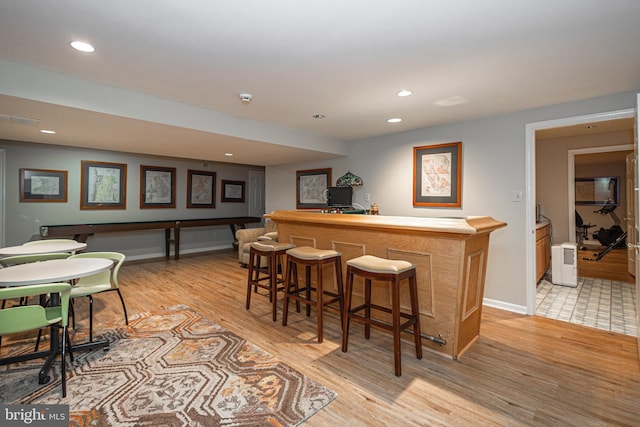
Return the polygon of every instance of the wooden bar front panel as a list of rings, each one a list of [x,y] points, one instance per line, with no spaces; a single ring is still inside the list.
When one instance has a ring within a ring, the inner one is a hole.
[[[352,226],[304,221],[297,222],[289,218],[279,221],[277,212],[268,216],[278,223],[279,241],[328,249],[333,249],[342,253],[344,265],[347,260],[366,254],[385,258],[406,260],[416,264],[421,326],[423,334],[443,338],[446,342],[445,346],[423,338],[423,347],[456,359],[477,339],[479,332],[489,238],[489,231],[476,234],[445,232],[426,230],[375,227],[353,226],[353,219],[349,219]],[[391,297],[387,285],[373,282],[372,297],[377,304],[390,306]],[[410,310],[407,285],[401,286],[401,301],[403,309]],[[360,304],[362,293],[362,282],[355,281],[354,304]],[[336,288],[334,283],[326,283],[325,286]],[[326,276],[333,278],[328,270]]]

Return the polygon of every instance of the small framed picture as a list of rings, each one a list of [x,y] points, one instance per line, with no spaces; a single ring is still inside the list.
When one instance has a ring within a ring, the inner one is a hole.
[[[153,208],[176,208],[176,168],[166,167],[146,166],[142,165],[140,168],[140,209]]]
[[[87,161],[82,161],[81,172],[81,209],[126,209],[126,180],[127,164]]]
[[[245,203],[245,181],[221,180],[222,194],[222,202],[232,202]]]
[[[189,170],[188,169],[187,190],[187,208],[215,208],[215,204],[216,196],[215,192],[216,184],[216,172],[209,171]]]
[[[413,206],[438,207],[461,207],[461,179],[462,163],[461,142],[455,142],[428,146],[414,147],[413,165],[414,167],[413,200]]]
[[[20,202],[67,202],[68,190],[67,181],[68,183],[68,172],[59,170],[31,169],[20,169]]]
[[[307,209],[322,208],[327,206],[326,190],[330,187],[331,179],[331,167],[325,169],[303,170],[296,172],[296,203],[297,209]]]

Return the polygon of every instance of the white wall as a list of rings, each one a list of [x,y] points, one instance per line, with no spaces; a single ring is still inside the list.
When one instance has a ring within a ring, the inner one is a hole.
[[[348,143],[348,156],[331,161],[272,167],[266,168],[266,191],[267,211],[295,208],[295,170],[331,167],[334,180],[348,170],[362,177],[365,185],[356,190],[356,202],[364,205],[363,194],[369,192],[373,201],[377,202],[383,215],[442,216],[487,215],[508,223],[508,227],[493,232],[491,239],[485,293],[485,303],[525,313],[526,309],[526,235],[534,231],[527,229],[525,214],[528,207],[522,202],[513,202],[513,191],[526,191],[525,125],[529,123],[634,108],[635,92],[612,95],[578,102],[545,107],[479,120],[456,123]],[[462,187],[462,209],[416,208],[412,207],[413,147],[455,141],[462,141],[463,160]]]

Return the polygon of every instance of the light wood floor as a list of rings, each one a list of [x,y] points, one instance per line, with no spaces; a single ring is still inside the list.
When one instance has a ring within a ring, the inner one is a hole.
[[[628,258],[627,249],[614,249],[602,257],[599,261],[595,261],[598,254],[606,247],[594,247],[593,249],[587,250],[578,250],[578,276],[596,278],[619,281],[629,283],[635,283],[635,279],[628,271]]]
[[[402,378],[393,375],[392,340],[386,331],[373,330],[370,341],[364,341],[362,326],[352,325],[349,353],[340,351],[341,332],[337,316],[326,315],[324,344],[317,344],[314,317],[306,318],[292,310],[287,328],[281,325],[281,312],[276,323],[272,323],[268,297],[253,297],[251,310],[245,310],[246,271],[237,264],[237,253],[230,251],[172,260],[125,264],[120,273],[120,282],[129,312],[133,314],[178,304],[185,304],[257,345],[288,364],[338,393],[338,398],[303,425],[310,426],[485,426],[569,426],[640,425],[640,374],[637,345],[635,338],[533,316],[525,316],[490,308],[484,308],[480,338],[458,362],[427,351],[421,361],[416,359],[409,339],[403,343]],[[122,319],[120,303],[114,292],[96,297],[95,321]],[[76,304],[76,315],[85,317],[80,325],[86,325],[86,305],[82,302]]]

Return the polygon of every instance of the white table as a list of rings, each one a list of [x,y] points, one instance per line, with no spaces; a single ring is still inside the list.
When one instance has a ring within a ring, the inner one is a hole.
[[[69,259],[57,259],[16,265],[0,269],[0,286],[18,286],[47,283],[63,282],[83,277],[107,270],[112,266],[113,262],[109,259],[93,258],[73,258]]]
[[[29,255],[64,252],[75,252],[85,250],[88,244],[85,243],[72,241],[70,242],[51,242],[41,241],[44,243],[12,246],[0,248],[0,258],[3,257],[21,255]]]
[[[112,266],[113,260],[98,258],[74,258],[70,259],[56,259],[12,266],[0,269],[0,286],[19,286],[67,281],[87,276],[107,270]],[[48,372],[54,359],[59,352],[59,346],[58,331],[52,327],[50,349],[47,351],[30,353],[22,355],[0,359],[0,365],[9,364],[42,357],[47,357],[39,373],[39,383],[44,384],[49,381]],[[99,347],[107,349],[109,344],[107,340],[100,340],[72,346],[72,351],[92,349]],[[51,304],[60,303],[53,299],[58,295],[53,293]]]

